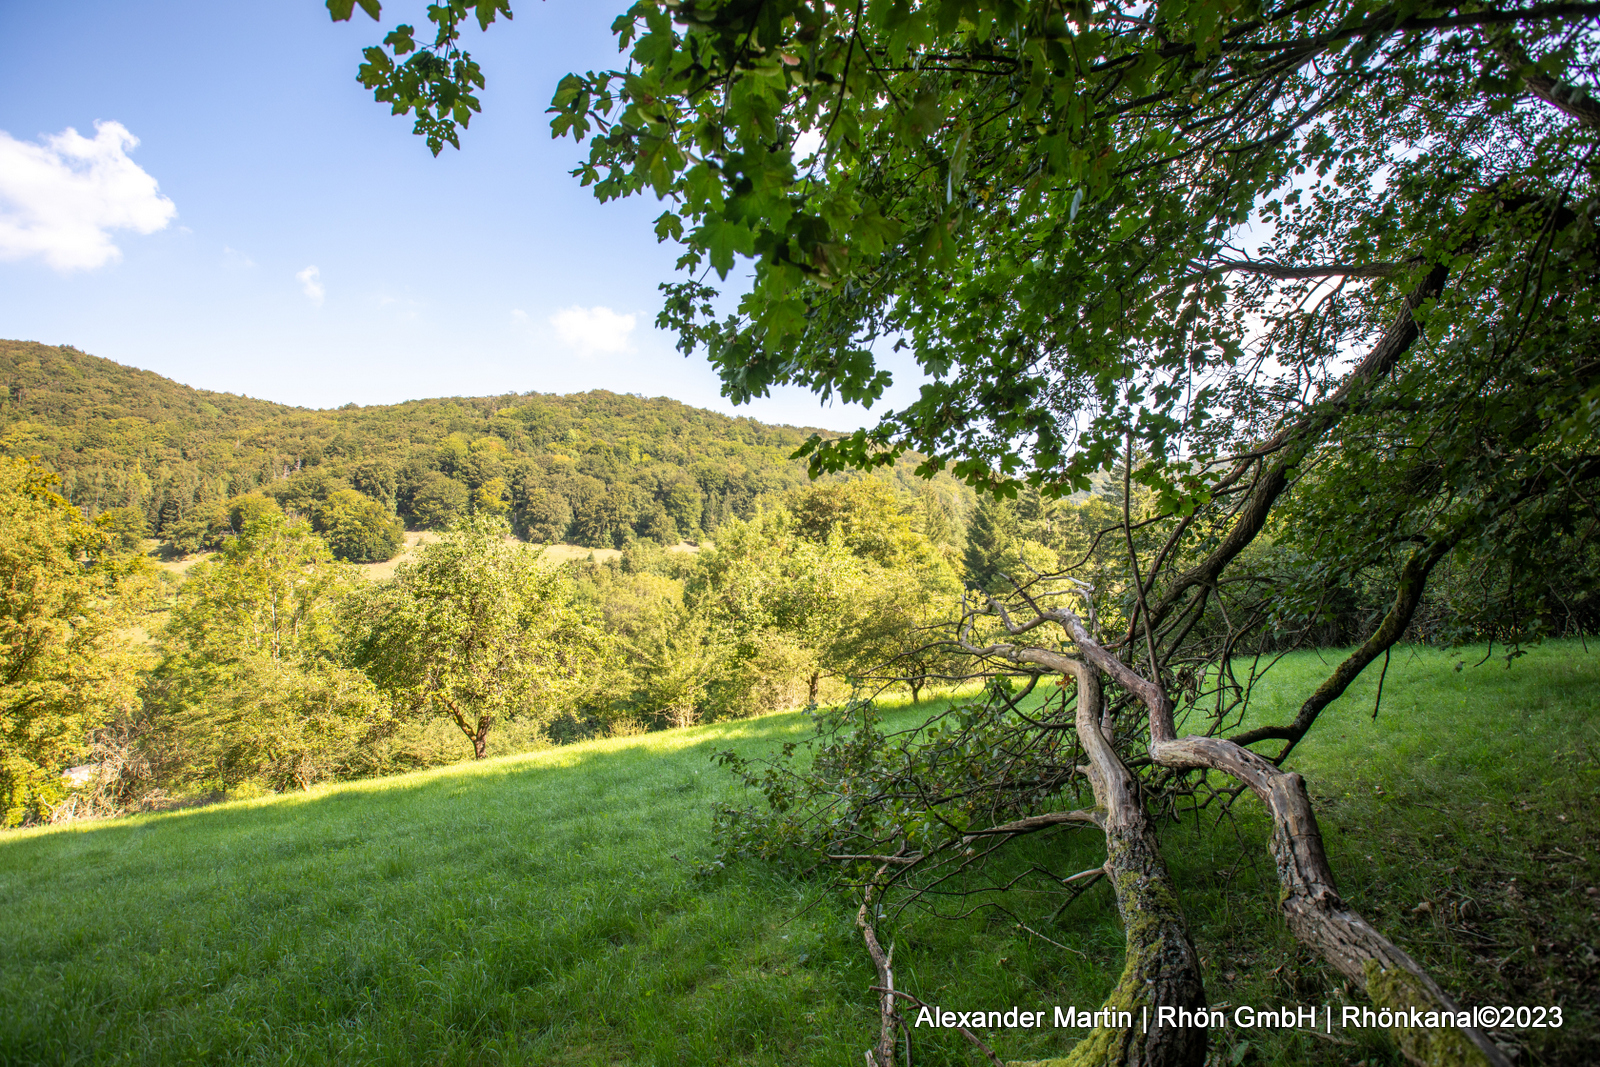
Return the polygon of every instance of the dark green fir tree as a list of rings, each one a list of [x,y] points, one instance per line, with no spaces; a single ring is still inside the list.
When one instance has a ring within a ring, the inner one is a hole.
[[[967,583],[971,586],[994,592],[1007,584],[1002,574],[1003,562],[1017,541],[1017,521],[1010,503],[981,493],[967,531],[967,542],[963,557]]]

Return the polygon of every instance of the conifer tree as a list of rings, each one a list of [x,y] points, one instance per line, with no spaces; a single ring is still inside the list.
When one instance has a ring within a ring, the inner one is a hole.
[[[1016,518],[1009,503],[985,494],[980,496],[967,535],[967,544],[963,557],[969,585],[991,591],[1004,582],[1002,575],[1004,559],[1017,540]]]

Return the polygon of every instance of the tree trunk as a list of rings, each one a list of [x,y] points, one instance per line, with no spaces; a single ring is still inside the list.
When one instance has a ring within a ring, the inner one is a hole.
[[[441,694],[438,698],[443,703],[460,730],[473,747],[475,759],[483,759],[486,751],[485,740],[489,723],[484,718],[480,718],[475,729],[460,706]]]
[[[477,729],[472,738],[475,759],[484,759],[486,755],[486,737],[493,720],[488,717],[481,717],[478,722]]]
[[[808,689],[808,703],[815,704],[817,700],[820,678],[820,672],[814,672],[809,676]]]
[[[1132,1025],[1099,1025],[1063,1059],[1038,1062],[1034,1067],[1199,1067],[1205,1059],[1208,1032],[1202,1027],[1158,1025],[1158,1006],[1194,1011],[1206,1005],[1197,956],[1137,780],[1122,762],[1101,729],[1101,687],[1097,670],[1081,661],[1040,650],[1026,650],[1025,658],[1077,679],[1076,726],[1089,762],[1089,776],[1097,807],[1097,819],[1106,834],[1107,857],[1104,870],[1111,883],[1126,933],[1125,968],[1104,1006],[1114,1021]]]
[[[1511,1067],[1505,1055],[1476,1026],[1408,1026],[1409,1011],[1456,1013],[1465,1021],[1466,1013],[1412,959],[1347,906],[1338,895],[1303,778],[1226,739],[1199,736],[1175,737],[1172,702],[1160,684],[1143,678],[1093,640],[1075,614],[1060,608],[1047,613],[1065,626],[1086,658],[1138,698],[1149,709],[1150,757],[1158,765],[1174,769],[1218,770],[1243,782],[1266,805],[1275,823],[1270,845],[1281,885],[1280,903],[1290,930],[1343,974],[1361,984],[1375,1005],[1401,1016],[1389,1032],[1408,1059],[1428,1067]],[[1025,648],[1013,655],[1049,666],[1047,659],[1065,658]]]

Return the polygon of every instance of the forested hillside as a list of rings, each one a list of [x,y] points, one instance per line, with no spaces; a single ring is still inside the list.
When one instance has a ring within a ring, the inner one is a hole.
[[[336,492],[354,490],[415,526],[441,527],[469,509],[506,515],[521,537],[617,548],[641,536],[669,544],[711,533],[730,517],[745,517],[806,481],[803,465],[788,457],[814,431],[725,416],[672,401],[599,391],[569,396],[537,394],[422,400],[393,405],[313,410],[199,390],[63,346],[0,340],[0,452],[17,457],[36,456],[63,478],[62,493],[92,518],[116,508],[135,509],[149,533],[188,551],[214,541],[227,520],[225,501],[259,490],[288,510],[311,515]]]
[[[7,386],[0,419],[0,567],[0,752],[0,826],[355,778],[500,751],[747,715],[844,696],[869,677],[919,693],[956,669],[947,651],[924,649],[927,630],[952,618],[962,590],[963,548],[992,570],[1031,553],[1053,568],[1057,557],[1016,528],[965,546],[972,491],[946,476],[904,487],[887,470],[874,477],[832,475],[813,485],[793,453],[812,431],[720,416],[670,401],[598,392],[566,397],[531,394],[315,411],[197,390],[64,347],[0,341]],[[521,539],[626,549],[562,567]],[[349,565],[395,558],[407,524],[444,530],[380,576]],[[168,570],[153,566],[151,535],[169,557],[207,549],[207,556]],[[666,550],[712,534],[695,552]]]

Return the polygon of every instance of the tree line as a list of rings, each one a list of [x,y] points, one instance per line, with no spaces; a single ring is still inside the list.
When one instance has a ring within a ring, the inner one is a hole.
[[[903,499],[888,479],[838,480],[797,489],[748,519],[730,518],[700,551],[675,551],[643,537],[612,558],[557,565],[514,533],[504,514],[485,507],[466,511],[437,539],[421,545],[385,579],[371,580],[334,550],[339,527],[283,508],[266,493],[247,493],[221,504],[228,526],[216,552],[178,576],[157,566],[112,510],[91,518],[60,493],[60,477],[31,460],[0,460],[0,577],[5,578],[0,786],[5,825],[263,790],[291,789],[582,738],[634,733],[839,698],[865,679],[892,674],[898,658],[920,658],[912,696],[952,675],[952,658],[928,659],[927,634],[952,613],[962,589],[958,511],[932,487]]]
[[[600,391],[570,396],[525,393],[313,411],[198,390],[65,347],[0,340],[0,454],[38,457],[62,477],[60,492],[92,519],[112,511],[120,529],[159,538],[179,554],[214,549],[237,530],[229,501],[256,492],[309,519],[341,560],[388,560],[399,550],[401,527],[443,529],[468,512],[498,513],[526,540],[620,549],[640,537],[666,544],[709,537],[731,518],[748,519],[806,481],[803,466],[790,457],[812,431],[723,416],[663,398],[649,399]]]
[[[381,580],[369,579],[339,551],[338,497],[296,513],[258,490],[224,501],[217,551],[181,573],[155,566],[147,539],[115,508],[91,518],[59,492],[61,477],[32,460],[0,460],[0,743],[5,825],[372,776],[530,747],[696,724],[897,689],[910,696],[993,671],[962,645],[960,613],[972,596],[1005,595],[1067,570],[1094,589],[1101,623],[1125,628],[1136,615],[1137,595],[1127,580],[1126,534],[1147,560],[1160,548],[1147,525],[1161,516],[1157,494],[1109,479],[1095,492],[1057,500],[1026,489],[1013,500],[985,495],[971,508],[948,480],[920,484],[914,495],[888,477],[835,477],[792,490],[748,519],[729,518],[697,552],[637,537],[618,555],[557,565],[515,534],[502,510],[470,506]],[[1372,636],[1390,578],[1380,566],[1339,590],[1339,603],[1283,603],[1271,628],[1235,645],[1238,652],[1345,644]],[[1460,641],[1496,632],[1471,620],[1482,569],[1469,558],[1436,582],[1410,634],[1418,640]],[[1244,562],[1263,571],[1301,568],[1288,530],[1283,543],[1251,547]],[[1571,618],[1533,618],[1520,635],[1564,631]],[[1226,641],[1228,632],[1207,621],[1198,635]],[[1195,563],[1186,551],[1165,565]]]

